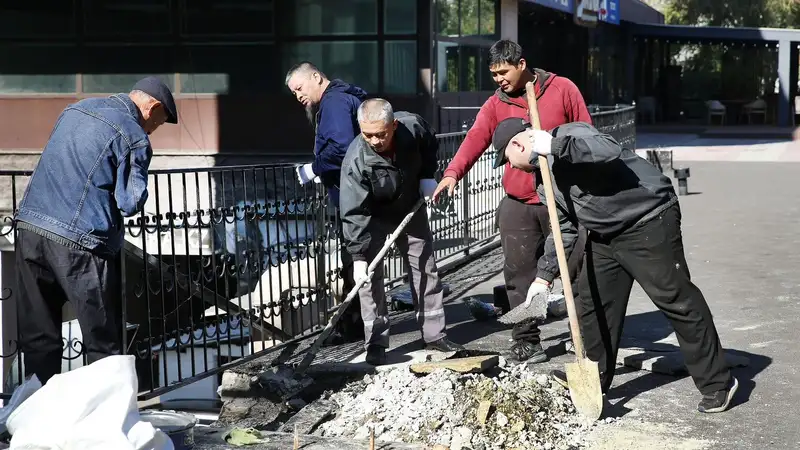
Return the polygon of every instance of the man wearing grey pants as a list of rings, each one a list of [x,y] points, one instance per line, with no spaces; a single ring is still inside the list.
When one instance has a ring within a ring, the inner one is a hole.
[[[365,332],[366,361],[374,366],[386,363],[385,351],[389,344],[389,320],[383,280],[383,264],[378,265],[372,274],[367,273],[368,265],[375,257],[386,240],[420,199],[431,195],[437,184],[434,177],[438,164],[437,157],[438,143],[434,134],[426,122],[417,115],[404,112],[394,112],[390,103],[382,99],[371,99],[363,102],[356,113],[361,132],[350,145],[342,164],[340,184],[340,210],[346,247],[354,261],[354,279],[358,281],[371,277],[369,282],[360,289],[361,310]],[[408,269],[412,298],[423,339],[428,349],[443,351],[458,350],[464,348],[446,338],[442,289],[434,256],[433,236],[428,223],[427,210],[421,207],[397,239],[396,244]]]

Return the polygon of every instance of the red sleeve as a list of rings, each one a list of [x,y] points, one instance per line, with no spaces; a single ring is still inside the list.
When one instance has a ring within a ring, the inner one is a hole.
[[[587,108],[583,97],[579,89],[571,80],[565,79],[567,82],[563,91],[564,99],[564,103],[567,110],[568,122],[584,122],[589,124],[593,124],[592,118]]]
[[[476,119],[456,153],[443,174],[443,177],[452,177],[459,181],[468,172],[490,145],[493,132],[497,125],[497,120],[494,107],[494,94],[482,106],[477,114]]]

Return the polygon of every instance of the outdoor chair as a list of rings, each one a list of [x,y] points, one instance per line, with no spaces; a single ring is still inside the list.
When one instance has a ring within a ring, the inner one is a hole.
[[[766,123],[767,113],[767,104],[765,100],[759,98],[749,103],[745,104],[742,108],[741,115],[746,115],[748,124],[752,124],[752,116],[757,115],[762,115],[762,123]]]
[[[709,100],[705,102],[708,112],[708,125],[712,124],[713,117],[716,116],[720,117],[720,124],[723,125],[725,124],[725,120],[727,113],[727,107],[718,100]]]

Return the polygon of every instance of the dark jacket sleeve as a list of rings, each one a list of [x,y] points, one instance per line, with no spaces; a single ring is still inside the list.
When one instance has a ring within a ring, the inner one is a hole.
[[[345,155],[350,144],[359,132],[354,118],[355,112],[352,103],[343,96],[334,96],[326,100],[321,108],[316,134],[316,155],[312,165],[313,172],[326,182],[331,176],[338,176]]]
[[[554,157],[572,163],[606,163],[619,158],[623,148],[611,136],[600,132],[585,123],[576,122],[563,125],[553,130],[554,137],[551,144],[551,150]]]
[[[438,169],[438,154],[439,144],[434,130],[423,118],[417,117],[421,128],[421,135],[418,139],[422,162],[420,175],[420,179],[435,179],[435,175]]]
[[[578,236],[578,228],[577,223],[564,208],[565,199],[560,191],[556,191],[556,208],[560,230],[565,252],[566,259],[568,259],[572,253]],[[557,256],[554,234],[551,232],[547,237],[545,243],[544,253],[539,259],[537,265],[537,278],[541,278],[549,282],[559,275],[560,271]],[[547,199],[543,183],[537,190],[540,197],[544,203]],[[532,162],[535,168],[539,168],[538,159],[535,154],[532,157]],[[552,174],[552,168],[553,158],[548,158],[551,168]]]
[[[369,230],[369,224],[371,219],[370,202],[371,193],[368,180],[363,176],[361,168],[354,161],[345,165],[341,171],[340,186],[340,217],[342,221],[343,233],[346,248],[355,261],[365,261],[371,241],[371,234]]]

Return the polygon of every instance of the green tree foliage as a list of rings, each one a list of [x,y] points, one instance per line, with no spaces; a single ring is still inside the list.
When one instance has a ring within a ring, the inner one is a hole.
[[[437,0],[438,18],[438,31],[440,35],[453,37],[464,36],[494,36],[496,32],[496,0]],[[477,74],[477,70],[487,70],[478,64],[478,48],[460,46],[453,47],[446,52],[447,64],[447,91],[476,91],[480,89]]]
[[[800,22],[800,3],[795,0],[674,0],[666,7],[665,18],[668,24],[719,26],[728,27],[760,27],[795,28]]]
[[[764,44],[718,43],[701,45],[685,44],[668,46],[670,64],[682,66],[682,90],[681,95],[684,99],[701,100],[716,99],[724,101],[746,101],[759,97],[769,99],[774,96],[774,87],[777,76],[777,51],[773,48],[766,48]],[[704,26],[794,28],[800,24],[800,2],[793,0],[672,0],[665,9],[665,19],[668,24]]]

